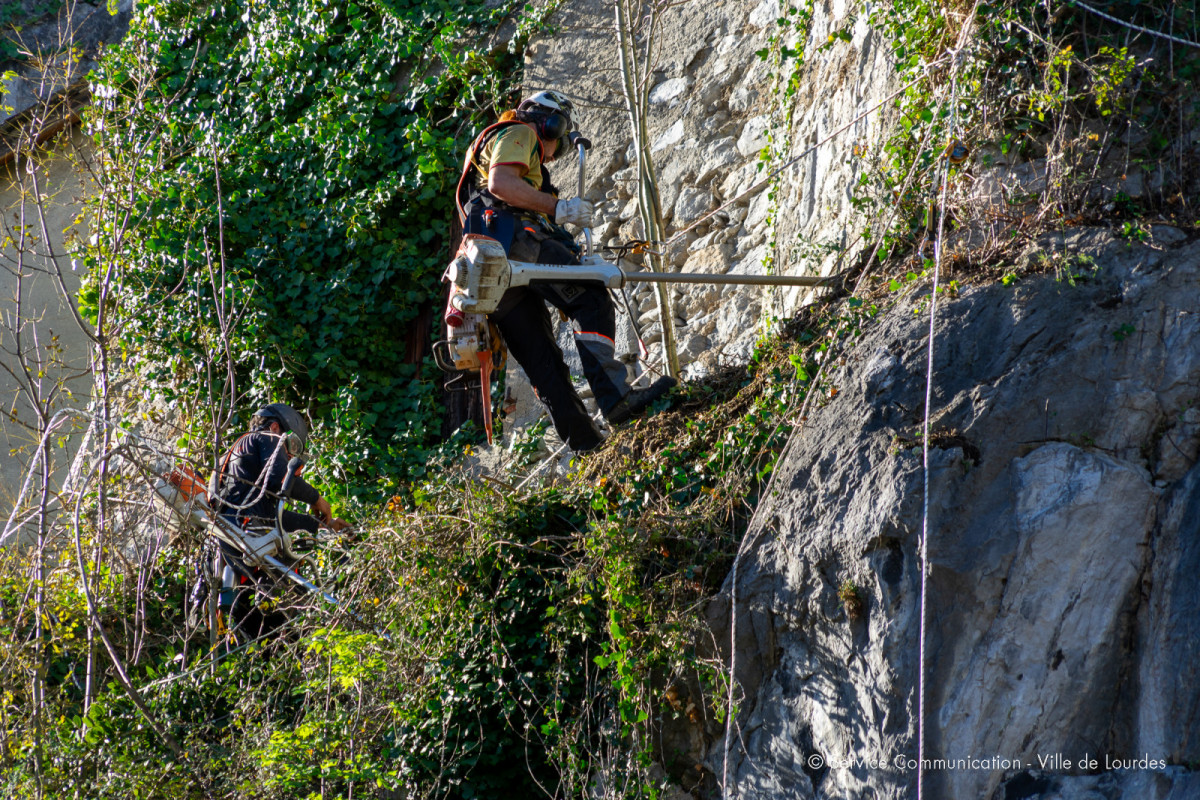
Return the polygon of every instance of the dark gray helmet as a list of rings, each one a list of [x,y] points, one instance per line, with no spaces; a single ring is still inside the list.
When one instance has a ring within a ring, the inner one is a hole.
[[[290,446],[288,450],[296,450],[295,454],[305,451],[309,429],[308,424],[304,417],[290,405],[283,403],[272,403],[255,412],[255,416],[267,421],[274,420],[279,422],[285,433],[292,433],[298,442],[298,447]]]

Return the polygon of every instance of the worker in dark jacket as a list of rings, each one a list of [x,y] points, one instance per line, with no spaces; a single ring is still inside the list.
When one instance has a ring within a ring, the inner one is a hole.
[[[209,492],[214,510],[252,537],[274,527],[280,494],[291,457],[302,457],[307,442],[308,424],[302,415],[286,403],[273,403],[258,410],[252,417],[249,431],[236,441],[220,462],[211,482]],[[228,614],[230,636],[238,641],[263,637],[279,628],[289,618],[288,605],[280,600],[295,588],[279,576],[247,565],[243,553],[228,542],[218,539],[217,543],[224,566],[221,572],[221,609]],[[282,516],[283,527],[290,533],[303,531],[313,535],[323,526],[339,532],[349,525],[333,517],[330,503],[297,474],[291,481],[288,496],[309,506],[315,514],[306,514],[284,509]],[[207,581],[202,574],[192,593],[192,608],[199,610],[207,593]]]
[[[214,509],[241,528],[270,528],[275,524],[278,499],[290,458],[302,455],[307,442],[308,424],[301,414],[287,404],[273,403],[257,411],[251,420],[250,431],[238,439],[222,460],[213,481]],[[337,530],[345,528],[348,524],[333,517],[331,505],[298,474],[292,480],[289,492],[290,498],[306,504],[315,512],[316,516],[285,510],[283,514],[284,527],[289,531],[304,531],[315,533],[321,525]]]
[[[590,227],[594,206],[584,198],[559,199],[545,164],[569,147],[574,105],[559,92],[545,91],[530,96],[479,135],[468,151],[456,200],[464,232],[485,235],[498,240],[512,260],[543,264],[579,264],[579,249],[562,224]],[[574,338],[585,376],[602,413],[614,425],[638,415],[677,383],[665,376],[646,389],[631,390],[625,366],[615,357],[615,312],[606,288],[564,283],[510,288],[491,315],[513,356],[524,369],[540,399],[546,405],[558,433],[575,452],[586,452],[603,440],[573,386],[561,349],[557,346],[545,302],[556,306],[574,322]]]

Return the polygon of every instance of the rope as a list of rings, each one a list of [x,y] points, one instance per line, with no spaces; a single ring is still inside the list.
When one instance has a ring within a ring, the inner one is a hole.
[[[741,557],[757,540],[762,530],[761,525],[751,538],[749,530],[736,553],[732,568],[730,599],[730,661],[727,700],[725,740],[723,749],[722,788],[723,800],[736,796],[736,785],[731,795],[728,773],[733,737],[733,730],[736,723],[734,705],[734,696],[736,660],[737,625],[737,592],[739,565]],[[795,438],[791,438],[775,464],[781,464],[784,456]]]
[[[1200,49],[1200,43],[1194,42],[1140,26],[1121,19],[1106,13],[1078,0],[1067,0],[1072,4],[1109,21],[1128,28],[1182,45]]]
[[[736,795],[736,786],[730,787],[728,772],[733,730],[736,724],[733,709],[736,661],[737,601],[737,583],[741,557],[757,540],[762,531],[760,526],[756,531],[753,520],[735,556],[731,571],[730,630],[730,656],[727,703],[727,719],[723,752],[722,793],[725,800]],[[739,200],[762,189],[784,170],[808,155],[912,87],[922,80],[923,76],[910,82],[777,168],[761,180],[713,211],[709,212],[675,234],[663,245],[669,245],[705,221]],[[922,698],[920,702],[918,726],[919,754],[923,758],[923,666],[920,681]],[[921,660],[923,665],[924,654],[924,571],[922,577],[922,633]],[[770,495],[779,471],[774,470],[762,495],[764,498]],[[791,448],[796,436],[795,430],[776,463],[781,464]],[[811,398],[818,392],[808,392],[802,405],[801,420]],[[947,54],[926,66],[927,71],[951,56]],[[922,781],[922,773],[918,772],[918,794]],[[820,378],[820,371],[811,385],[816,386]],[[924,570],[924,549],[922,543],[922,570]],[[954,94],[956,99],[957,79],[955,75]],[[943,191],[948,182],[943,179]],[[942,213],[944,219],[944,202]]]
[[[34,457],[26,471],[24,480],[0,536],[0,544],[6,543],[17,530],[24,525],[26,520],[18,520],[21,510],[21,504],[29,490],[38,463],[44,459],[49,437],[71,417],[87,420],[93,424],[103,424],[117,431],[120,435],[137,441],[141,447],[161,458],[175,460],[175,454],[161,447],[144,436],[120,427],[117,423],[107,422],[92,412],[71,407],[57,411],[47,424]],[[253,499],[242,505],[228,505],[233,510],[242,510],[259,501],[267,494],[265,477],[277,460],[282,447],[277,446],[267,464],[252,488],[259,490]],[[75,462],[84,457],[84,453],[81,449],[75,456]],[[285,441],[281,435],[280,445]]]
[[[705,214],[669,238],[664,244],[668,246],[718,213],[740,200],[763,189],[776,177],[786,169],[793,165],[856,124],[924,79],[922,75],[889,95],[799,154],[785,162],[761,180],[717,208]],[[946,60],[946,55],[926,66],[926,72]]]
[[[224,513],[231,511],[241,511],[247,509],[261,501],[267,494],[267,478],[278,459],[279,453],[285,451],[286,434],[275,434],[266,430],[255,431],[279,438],[277,444],[266,464],[261,471],[255,483],[250,486],[252,490],[256,489],[258,493],[248,492],[250,499],[241,504],[234,504],[224,499],[220,500]],[[228,465],[229,456],[232,452],[232,448],[226,459],[225,464],[221,467],[218,482],[224,478],[224,470]],[[236,442],[233,447],[237,446]]]
[[[871,267],[886,239],[885,235],[900,212],[902,205],[899,200],[893,204],[886,222],[877,229],[878,233],[877,240],[870,254],[864,263],[864,267],[851,293],[856,297],[870,274]],[[917,173],[917,168],[920,163],[918,159],[914,159],[897,195],[898,199],[905,197]],[[935,131],[930,126],[919,144],[918,151],[923,150],[931,141]]]
[[[950,159],[946,156],[943,168],[938,226],[934,247],[934,272],[930,303],[927,351],[927,368],[922,442],[923,448],[923,491],[922,528],[919,549],[920,579],[919,664],[918,683],[918,736],[917,799],[922,800],[925,771],[925,724],[926,668],[928,551],[930,479],[929,460],[929,433],[931,412],[936,310],[944,235],[944,228],[949,180]],[[949,134],[953,137],[957,120],[958,58],[961,48],[955,52],[956,58],[952,69]]]

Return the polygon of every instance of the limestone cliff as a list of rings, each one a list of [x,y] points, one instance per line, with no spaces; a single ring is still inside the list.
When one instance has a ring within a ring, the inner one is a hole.
[[[928,321],[911,310],[929,304],[927,291],[902,301],[856,346],[835,385],[840,390],[795,439],[744,551],[736,592],[738,680],[747,697],[731,768],[743,797],[908,797],[916,774],[896,759],[915,759],[921,599],[918,540],[927,524],[929,567],[926,598],[926,758],[1004,762],[929,769],[925,785],[938,797],[1185,797],[1200,791],[1200,776],[1184,769],[1199,758],[1200,693],[1193,675],[1200,638],[1195,589],[1199,441],[1200,357],[1194,308],[1200,297],[1200,240],[1163,227],[1149,245],[1129,245],[1097,230],[1074,230],[1041,239],[1042,251],[1094,257],[1096,276],[1073,286],[1048,276],[966,290],[956,300],[941,299],[934,334],[927,518],[920,437],[925,405]],[[837,592],[846,579],[862,588],[866,607],[860,619],[850,619]],[[708,610],[719,641],[729,641],[729,589]],[[1106,765],[1151,760],[1158,769],[1117,772]],[[716,769],[724,751],[717,746],[710,757]]]

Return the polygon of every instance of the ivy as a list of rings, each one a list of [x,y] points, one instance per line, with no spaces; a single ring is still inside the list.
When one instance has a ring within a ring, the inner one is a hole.
[[[419,473],[440,432],[439,376],[431,361],[419,358],[427,343],[416,331],[435,305],[448,248],[453,190],[464,144],[516,75],[529,25],[513,40],[486,50],[487,37],[518,4],[455,0],[434,4],[394,0],[330,3],[319,0],[189,2],[164,0],[142,4],[123,44],[109,52],[94,79],[97,102],[88,121],[106,163],[103,189],[93,208],[101,233],[89,254],[90,277],[79,297],[82,310],[94,320],[101,314],[99,284],[116,270],[108,307],[129,362],[151,391],[187,409],[214,397],[213,375],[224,375],[217,354],[226,352],[235,365],[240,409],[280,399],[307,410],[317,423],[320,471],[326,475],[394,482]]]

